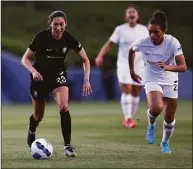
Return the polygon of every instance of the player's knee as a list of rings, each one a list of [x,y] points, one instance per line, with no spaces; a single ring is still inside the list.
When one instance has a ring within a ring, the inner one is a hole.
[[[67,112],[68,110],[68,105],[62,104],[60,104],[59,109],[60,112]]]
[[[163,109],[163,105],[155,105],[157,106],[152,105],[151,107],[150,105],[150,112],[154,113],[155,114],[160,114],[161,113]]]

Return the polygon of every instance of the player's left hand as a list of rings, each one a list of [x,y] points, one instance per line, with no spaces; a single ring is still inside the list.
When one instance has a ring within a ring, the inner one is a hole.
[[[82,95],[85,96],[91,95],[90,94],[92,91],[91,86],[89,82],[85,82],[83,85]]]
[[[167,71],[168,65],[164,62],[161,61],[156,64],[165,71]]]

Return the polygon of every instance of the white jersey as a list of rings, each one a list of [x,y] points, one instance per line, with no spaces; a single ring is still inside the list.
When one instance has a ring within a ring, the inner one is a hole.
[[[148,35],[148,31],[145,25],[138,24],[134,27],[130,27],[128,23],[126,23],[116,27],[113,33],[110,38],[110,40],[114,43],[119,45],[118,56],[117,63],[117,67],[124,67],[128,69],[129,69],[128,58],[128,54],[129,48],[133,42],[137,39]],[[135,62],[136,65],[143,66],[144,62],[143,64],[142,56],[138,52],[139,57],[135,57],[138,59]]]
[[[156,64],[161,61],[166,63],[169,65],[176,65],[175,57],[179,55],[182,55],[183,53],[181,46],[178,40],[172,36],[170,35],[165,34],[164,37],[164,41],[159,45],[154,45],[151,40],[150,36],[142,38],[137,39],[133,44],[133,50],[136,52],[142,51],[145,64],[145,74],[144,81],[145,83],[150,82],[155,82],[162,85],[172,85],[178,81],[178,73],[176,72],[165,71]]]

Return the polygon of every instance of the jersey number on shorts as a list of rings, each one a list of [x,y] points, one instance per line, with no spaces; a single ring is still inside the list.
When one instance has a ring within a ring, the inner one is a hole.
[[[56,81],[61,84],[63,84],[67,81],[66,80],[65,76],[61,76],[57,78]]]
[[[178,86],[177,81],[174,81],[174,91],[177,91],[178,90]]]

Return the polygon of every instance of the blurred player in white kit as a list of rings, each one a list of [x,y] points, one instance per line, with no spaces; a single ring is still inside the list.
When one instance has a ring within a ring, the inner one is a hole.
[[[171,150],[169,144],[170,139],[174,131],[175,125],[175,114],[177,106],[178,92],[178,72],[184,72],[187,68],[181,45],[177,39],[171,35],[165,33],[167,30],[168,25],[167,18],[166,14],[164,12],[157,10],[153,15],[148,24],[149,36],[142,38],[137,39],[130,48],[129,53],[129,59],[130,71],[132,79],[137,82],[140,82],[140,77],[135,71],[134,66],[135,68],[134,59],[138,56],[135,56],[135,52],[142,52],[143,54],[145,65],[145,71],[144,82],[148,105],[147,115],[148,119],[148,127],[146,137],[148,143],[153,144],[155,140],[156,132],[156,120],[159,115],[163,111],[164,115],[163,130],[163,135],[160,146],[163,153],[171,153]]]
[[[116,44],[119,45],[117,64],[117,74],[120,87],[121,91],[121,103],[122,109],[124,116],[124,118],[122,122],[123,126],[127,128],[133,128],[136,126],[136,122],[133,119],[134,115],[136,114],[140,99],[139,97],[142,86],[143,85],[132,80],[132,79],[129,72],[128,57],[128,51],[130,46],[137,38],[146,36],[148,35],[148,31],[146,27],[146,26],[139,24],[139,15],[137,10],[135,6],[131,5],[125,10],[125,18],[127,22],[121,25],[118,25],[115,29],[113,33],[108,40],[101,49],[98,55],[95,60],[96,64],[97,67],[102,66],[103,62],[103,58],[107,53],[112,45],[112,44]],[[143,78],[144,67],[144,63],[142,59],[142,53],[139,52],[135,54],[139,56],[135,58],[137,58],[135,61],[135,71]]]

